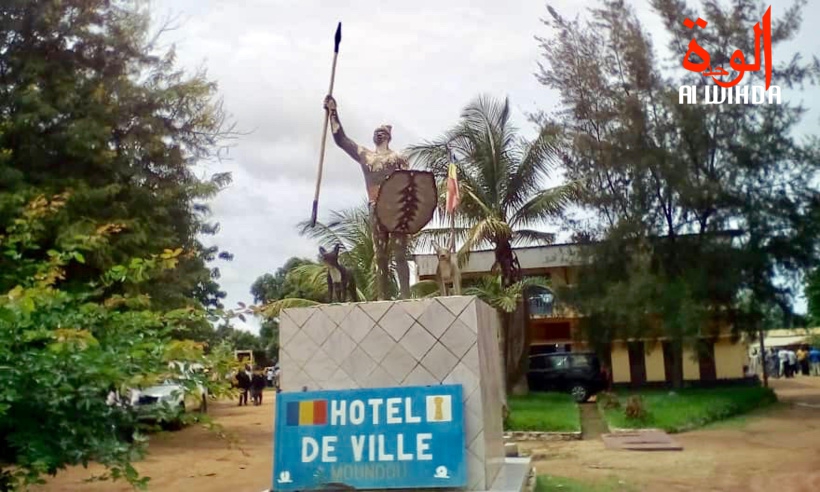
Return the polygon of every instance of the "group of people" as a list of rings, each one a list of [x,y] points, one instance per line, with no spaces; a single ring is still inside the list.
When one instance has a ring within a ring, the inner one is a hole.
[[[275,387],[279,392],[279,386],[278,382],[280,371],[278,366],[268,368],[263,372],[258,366],[253,371],[250,365],[245,365],[244,369],[235,376],[236,384],[240,391],[239,400],[239,406],[248,405],[248,398],[249,394],[254,406],[262,405],[263,393],[265,387]]]
[[[820,349],[804,345],[795,350],[786,347],[778,348],[771,348],[767,350],[765,359],[767,366],[767,371],[772,377],[781,378],[779,377],[792,378],[798,374],[806,376],[820,376]],[[758,361],[759,355],[757,350],[755,349],[752,356],[753,365],[756,366]]]

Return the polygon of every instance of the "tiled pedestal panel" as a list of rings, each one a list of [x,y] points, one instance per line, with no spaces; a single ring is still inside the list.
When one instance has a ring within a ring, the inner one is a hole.
[[[468,464],[469,490],[487,490],[493,484],[504,461],[504,449],[502,419],[503,388],[498,336],[500,324],[495,310],[473,296],[454,296],[428,299],[325,305],[307,308],[284,309],[280,317],[280,352],[281,382],[283,391],[338,389],[445,384],[463,385]]]

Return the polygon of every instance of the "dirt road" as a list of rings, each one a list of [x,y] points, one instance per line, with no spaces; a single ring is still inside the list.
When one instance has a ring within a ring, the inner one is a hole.
[[[820,490],[820,377],[772,381],[783,403],[759,413],[706,429],[674,436],[686,448],[681,452],[639,452],[606,450],[600,440],[533,445],[528,443],[521,446],[539,456],[535,464],[539,472],[580,479],[585,481],[615,477],[644,491],[760,491],[795,492]],[[213,405],[211,413],[238,442],[241,449],[230,449],[226,441],[208,431],[198,427],[152,437],[149,458],[136,465],[141,474],[152,476],[150,491],[259,492],[269,487],[271,480],[272,449],[273,393],[267,392],[262,407],[237,407],[235,402],[221,402]],[[35,489],[40,492],[124,492],[132,490],[126,485],[115,485],[109,482],[89,483],[84,480],[102,472],[102,467],[93,466],[88,469],[74,468],[62,473],[45,486]]]
[[[236,445],[231,448],[230,443],[213,432],[198,426],[192,426],[177,432],[164,433],[152,436],[149,447],[149,457],[135,466],[142,475],[150,476],[149,490],[153,492],[189,491],[206,492],[259,492],[270,487],[272,479],[272,454],[273,402],[275,393],[266,390],[261,406],[238,407],[236,401],[223,401],[211,405],[209,413],[221,424],[226,433],[235,437]],[[114,484],[110,482],[88,483],[86,479],[103,473],[103,467],[95,465],[85,469],[77,467],[61,473],[45,486],[34,489],[39,492],[133,492],[132,488],[126,484]]]

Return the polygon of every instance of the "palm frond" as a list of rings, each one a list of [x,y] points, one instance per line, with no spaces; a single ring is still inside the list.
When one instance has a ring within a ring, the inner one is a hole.
[[[317,306],[322,303],[306,299],[296,298],[288,298],[271,302],[261,307],[259,311],[265,318],[274,318],[279,316],[282,310],[292,308]]]
[[[501,277],[496,275],[488,275],[480,278],[478,282],[472,286],[465,289],[465,295],[474,295],[493,307],[498,310],[508,313],[514,312],[519,301],[523,298],[524,294],[528,288],[536,286],[550,288],[550,283],[548,279],[540,277],[528,277],[505,288],[503,286]]]
[[[436,281],[432,280],[423,280],[414,284],[411,288],[411,293],[413,298],[425,298],[434,297],[439,295],[438,285]]]
[[[552,125],[542,127],[537,138],[531,142],[522,141],[519,145],[520,161],[511,175],[509,184],[507,188],[508,192],[504,199],[504,206],[505,212],[512,213],[525,203],[528,197],[537,191],[543,182],[549,178],[552,167],[551,162],[557,152],[556,145],[559,139],[560,129]]]
[[[528,229],[516,229],[513,234],[512,245],[516,246],[527,245],[525,246],[550,244],[554,242],[556,234],[543,231]]]
[[[547,189],[538,192],[530,198],[527,202],[520,206],[508,220],[512,228],[520,228],[530,227],[534,225],[542,224],[550,218],[559,218],[568,205],[569,206],[577,195],[579,185],[575,182],[570,183]]]

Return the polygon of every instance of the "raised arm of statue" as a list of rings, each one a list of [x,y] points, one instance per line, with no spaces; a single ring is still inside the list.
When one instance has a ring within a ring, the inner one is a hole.
[[[364,149],[347,137],[339,120],[336,101],[330,94],[325,98],[324,105],[326,111],[329,111],[331,129],[335,143],[355,160],[362,165],[364,154]]]

